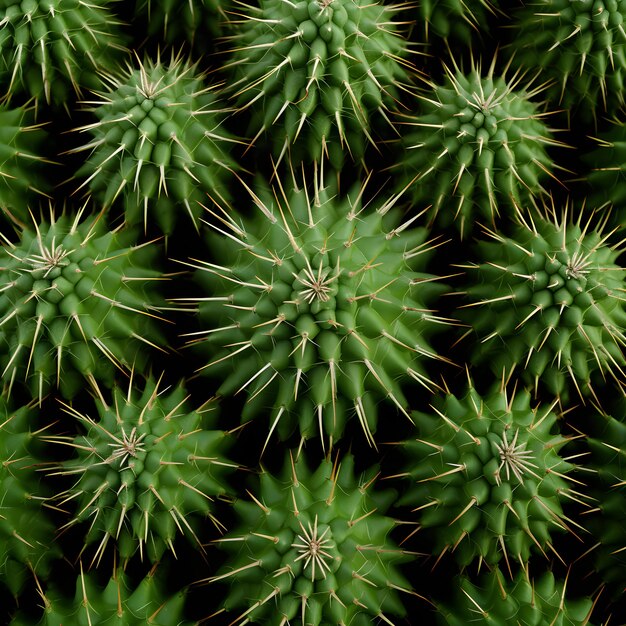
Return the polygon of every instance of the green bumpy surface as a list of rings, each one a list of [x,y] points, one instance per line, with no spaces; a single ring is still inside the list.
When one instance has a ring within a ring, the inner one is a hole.
[[[3,395],[0,400],[0,583],[7,585],[16,598],[28,574],[27,565],[38,575],[47,576],[51,559],[60,557],[60,551],[54,544],[54,527],[42,508],[42,503],[49,494],[41,485],[38,463],[40,458],[40,444],[35,428],[34,412],[31,407],[23,407],[13,411]]]
[[[357,418],[369,443],[374,446],[378,404],[385,398],[405,413],[406,400],[399,385],[412,379],[430,386],[423,362],[437,356],[426,341],[440,321],[427,306],[446,288],[436,283],[436,277],[423,272],[430,249],[426,231],[399,225],[397,214],[388,206],[362,207],[360,185],[341,195],[333,178],[325,187],[286,188],[284,199],[258,184],[255,188],[255,215],[236,223],[226,216],[232,237],[218,233],[209,238],[209,250],[220,265],[201,261],[196,275],[207,297],[198,299],[201,327],[193,340],[212,359],[200,369],[223,380],[218,392],[225,396],[244,390],[249,398],[241,416],[245,421],[259,414],[270,414],[270,435],[276,429],[283,439],[297,428],[305,439],[317,434],[332,441],[341,437],[347,420]]]
[[[119,27],[111,8],[115,2],[108,0],[92,0],[85,2],[78,0],[0,0],[0,90],[10,96],[18,92],[56,106],[67,106],[74,96],[86,95],[85,90],[97,88],[102,84],[98,73],[112,68],[123,50]]]
[[[405,610],[399,598],[399,591],[411,593],[408,583],[398,570],[398,564],[411,559],[408,553],[399,549],[388,536],[397,522],[384,514],[394,498],[393,491],[377,492],[374,486],[376,475],[375,468],[360,477],[355,477],[353,457],[346,456],[339,462],[323,461],[315,471],[309,470],[304,461],[288,459],[280,477],[275,477],[266,472],[261,474],[259,487],[250,494],[255,501],[239,500],[234,504],[239,526],[218,543],[229,555],[227,563],[209,582],[230,581],[231,585],[223,604],[227,611],[242,611],[236,623],[245,616],[250,622],[276,626],[288,623],[296,626],[345,625],[368,626],[379,621],[389,622],[388,614],[405,615]]]
[[[531,197],[545,193],[542,182],[552,168],[552,162],[546,151],[546,146],[555,143],[538,107],[530,98],[534,95],[531,84],[521,87],[519,77],[508,80],[506,74],[494,75],[495,60],[484,77],[479,64],[468,73],[445,68],[447,75],[444,82],[421,94],[417,116],[405,116],[401,143],[405,152],[394,167],[400,171],[395,182],[399,188],[409,185],[409,194],[418,208],[429,206],[427,213],[431,222],[437,221],[443,228],[454,224],[462,234],[470,232],[476,219],[493,226],[499,217],[513,217],[525,208]]]
[[[37,198],[37,194],[42,195],[50,188],[43,175],[41,164],[44,160],[41,156],[41,151],[47,138],[47,133],[39,126],[33,124],[33,110],[24,107],[10,108],[6,105],[0,105],[0,209],[14,222],[23,224],[30,221],[27,205]]]
[[[76,513],[69,525],[84,522],[89,525],[84,545],[99,541],[95,559],[100,558],[110,540],[115,541],[121,558],[129,558],[139,549],[142,558],[146,555],[151,562],[159,561],[167,548],[173,549],[173,541],[180,532],[197,541],[198,519],[209,518],[219,528],[220,524],[213,515],[213,498],[226,493],[225,470],[236,467],[223,458],[226,446],[225,433],[212,429],[214,421],[211,404],[190,411],[186,394],[182,386],[160,391],[157,383],[149,379],[141,391],[131,388],[127,391],[115,388],[112,393],[112,402],[108,406],[96,399],[97,419],[67,407],[67,412],[78,420],[87,431],[69,442],[76,449],[76,456],[63,462],[54,473],[77,477],[75,484],[59,497],[63,503],[70,501],[76,505]],[[59,438],[58,442],[67,445],[67,438]]]
[[[466,626],[470,624],[490,626],[548,626],[593,626],[589,620],[594,602],[588,598],[570,600],[565,597],[566,583],[556,579],[551,572],[546,572],[537,579],[530,579],[525,571],[520,571],[514,580],[510,580],[498,570],[482,575],[477,585],[463,577],[458,578],[458,589],[453,602],[439,604],[439,623],[448,626]]]
[[[550,98],[564,108],[574,110],[584,121],[593,121],[599,111],[612,112],[624,103],[624,82],[626,78],[626,32],[624,26],[626,15],[626,0],[536,0],[528,3],[514,15],[512,39],[512,48],[516,65],[531,70],[540,67],[544,80],[550,79],[555,83],[547,91]]]
[[[414,413],[418,436],[403,444],[408,470],[407,475],[413,482],[400,502],[419,511],[419,524],[433,553],[438,555],[451,550],[461,565],[466,566],[477,558],[494,565],[503,558],[527,562],[534,547],[544,552],[551,544],[551,531],[568,529],[568,523],[564,520],[560,500],[568,494],[566,476],[574,467],[559,456],[558,451],[567,440],[558,434],[555,414],[550,406],[532,408],[530,394],[524,390],[510,395],[500,384],[482,397],[472,386],[462,398],[449,394],[435,401],[433,414]]]
[[[566,402],[571,390],[569,382],[575,386],[578,394],[594,393],[591,380],[597,375],[612,377],[619,382],[624,380],[625,357],[622,350],[626,313],[621,294],[625,287],[626,271],[616,263],[620,250],[612,248],[602,230],[584,222],[582,212],[577,223],[570,223],[566,215],[552,221],[536,218],[533,227],[518,226],[511,238],[491,232],[492,241],[480,241],[476,249],[477,263],[465,266],[467,273],[466,283],[460,290],[465,291],[471,303],[457,311],[457,316],[472,326],[477,339],[472,354],[473,365],[489,364],[496,375],[518,368],[524,380],[536,387],[540,384]]]
[[[104,207],[110,207],[119,198],[127,224],[154,222],[164,233],[170,234],[180,213],[188,215],[197,229],[202,208],[199,203],[208,204],[207,194],[219,202],[224,202],[229,171],[235,167],[228,154],[229,135],[221,127],[225,114],[220,111],[216,98],[204,84],[204,75],[198,73],[195,66],[173,54],[169,62],[147,60],[112,78],[109,90],[99,94],[103,101],[93,111],[99,121],[82,129],[91,132],[93,140],[78,150],[90,150],[89,156],[77,173],[77,177],[86,177],[80,188],[87,186]]]
[[[593,551],[596,568],[607,582],[612,583],[621,597],[626,586],[626,485],[626,425],[623,421],[626,409],[626,405],[622,399],[612,411],[617,418],[610,416],[603,418],[595,417],[594,428],[597,434],[588,440],[592,453],[588,465],[597,472],[597,477],[592,479],[593,488],[590,493],[596,500],[597,510],[585,517],[585,524],[599,544]]]
[[[157,0],[136,0],[136,8],[135,13],[137,26],[140,22],[146,25],[149,36],[175,46],[185,41],[189,42],[192,46],[198,43],[199,50],[206,52],[206,47],[213,38],[219,36],[221,29],[221,22],[227,19],[223,6],[224,0]]]
[[[55,384],[64,397],[71,397],[85,386],[85,376],[111,385],[115,369],[147,366],[151,348],[163,341],[154,310],[162,303],[157,286],[162,277],[156,268],[159,249],[154,242],[133,247],[134,235],[132,231],[110,232],[96,216],[82,221],[80,213],[77,217],[66,215],[24,230],[17,244],[6,241],[0,252],[0,367],[2,383],[10,387],[17,381],[25,381],[33,395],[42,398]]]
[[[374,119],[387,120],[387,108],[393,107],[400,90],[408,82],[411,64],[406,60],[408,43],[399,35],[399,26],[391,19],[397,10],[394,6],[368,0],[302,0],[295,2],[280,0],[260,0],[258,7],[244,5],[242,18],[233,22],[236,29],[232,44],[230,89],[237,106],[242,109],[250,107],[251,119],[248,132],[256,137],[264,133],[271,135],[275,155],[282,154],[289,145],[293,160],[320,160],[326,153],[333,167],[339,170],[347,154],[355,161],[362,161],[367,142],[375,143],[370,130]]]
[[[496,14],[497,0],[420,0],[417,5],[417,10],[419,18],[417,23],[424,34],[426,40],[431,39],[432,35],[451,40],[456,40],[468,45],[488,24],[489,16]]]
[[[184,591],[169,597],[153,571],[134,588],[127,576],[120,568],[103,589],[100,585],[95,574],[82,574],[77,578],[74,598],[68,597],[59,589],[53,585],[43,594],[44,610],[40,620],[36,621],[19,613],[10,623],[10,626],[163,626],[193,626],[192,623],[184,620],[183,613],[185,599]]]

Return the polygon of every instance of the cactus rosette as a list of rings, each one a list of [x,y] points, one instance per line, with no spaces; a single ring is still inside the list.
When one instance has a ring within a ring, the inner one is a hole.
[[[64,214],[56,218],[51,212],[50,219],[24,229],[18,242],[13,244],[6,238],[0,253],[0,280],[3,286],[0,301],[0,361],[2,382],[11,388],[16,381],[23,381],[40,400],[55,384],[64,397],[71,397],[85,385],[85,378],[111,384],[116,369],[145,366],[150,355],[148,348],[155,349],[163,341],[156,310],[163,302],[155,285],[164,278],[156,268],[159,248],[154,242],[133,246],[133,231],[108,232],[97,216],[83,219],[80,211],[76,216]]]
[[[112,69],[123,50],[120,26],[112,10],[113,0],[93,0],[86,2],[79,0],[0,0],[0,85],[5,94],[10,97],[17,93],[25,93],[28,98],[63,107],[69,112],[68,104],[73,96],[80,96],[84,90],[101,87],[100,72]]]
[[[566,597],[567,582],[556,579],[552,572],[548,571],[535,578],[530,577],[528,570],[521,570],[512,581],[508,581],[498,569],[482,575],[477,584],[464,577],[457,578],[458,588],[453,601],[439,604],[439,623],[443,626],[467,626],[468,623],[486,626],[512,624],[520,626],[592,626],[590,620],[595,602],[590,598],[571,599]]]
[[[610,233],[603,233],[603,223],[592,226],[592,219],[582,210],[575,223],[568,220],[567,208],[559,218],[553,209],[550,218],[537,218],[531,223],[518,226],[510,236],[488,231],[489,240],[480,241],[476,249],[477,262],[462,266],[467,270],[467,281],[461,289],[472,302],[459,308],[456,315],[473,328],[465,334],[477,337],[471,356],[473,365],[489,364],[496,375],[509,374],[517,368],[524,380],[536,388],[540,385],[567,402],[573,387],[581,398],[596,395],[592,381],[613,378],[617,384],[624,385],[626,360],[623,352],[626,312],[621,294],[625,287],[626,270],[617,263],[620,250],[608,241]]]
[[[585,122],[595,121],[598,111],[612,112],[624,104],[623,88],[626,77],[626,32],[623,25],[626,15],[626,0],[535,0],[527,3],[513,15],[511,52],[516,64],[531,71],[540,68],[543,77],[553,82],[547,93],[552,102],[576,114]]]
[[[397,547],[388,535],[397,523],[384,513],[395,497],[392,491],[375,491],[376,470],[372,469],[359,477],[355,476],[353,459],[349,455],[334,463],[326,459],[312,472],[301,458],[294,460],[293,455],[286,463],[279,478],[262,471],[259,487],[250,494],[252,500],[237,500],[234,505],[239,527],[218,541],[219,547],[228,552],[229,558],[221,571],[207,582],[229,581],[231,585],[225,596],[224,607],[228,612],[244,610],[232,624],[241,620],[278,626],[288,624],[352,624],[366,626],[378,619],[389,623],[388,614],[405,615],[405,610],[399,598],[400,592],[413,593],[397,566],[411,558],[409,553]]]
[[[507,78],[508,65],[501,73],[495,73],[496,57],[483,77],[480,63],[473,63],[470,72],[464,72],[456,66],[452,69],[445,66],[446,76],[442,84],[433,84],[418,96],[419,115],[402,115],[403,130],[401,141],[404,153],[392,168],[397,170],[396,183],[399,188],[407,188],[413,203],[419,207],[428,205],[427,214],[431,223],[436,221],[440,227],[456,226],[462,236],[470,232],[476,219],[492,226],[504,217],[513,218],[525,211],[532,197],[545,195],[544,183],[554,166],[546,148],[559,143],[552,136],[552,131],[543,119],[546,115],[532,99],[543,87],[533,87],[532,80],[523,85],[523,74]]]
[[[153,223],[166,234],[171,234],[180,213],[187,215],[198,230],[202,203],[207,203],[207,193],[218,202],[224,202],[227,194],[228,177],[235,166],[228,153],[227,142],[233,141],[222,126],[225,117],[211,88],[204,84],[205,76],[197,71],[197,66],[173,54],[168,62],[147,60],[108,76],[109,88],[98,94],[101,99],[92,111],[99,120],[77,130],[92,134],[92,140],[73,152],[89,150],[89,156],[76,174],[78,178],[87,177],[77,190],[87,187],[107,210],[119,199],[127,224],[143,224],[145,229]]]
[[[294,161],[319,161],[327,156],[334,168],[340,169],[347,154],[353,161],[362,162],[367,144],[377,145],[371,133],[374,120],[389,122],[388,110],[394,107],[401,91],[407,89],[413,67],[407,59],[408,46],[392,16],[402,7],[366,0],[301,0],[295,3],[278,0],[261,0],[258,7],[241,3],[239,20],[232,20],[233,28],[229,91],[239,110],[250,109],[249,134],[253,135],[252,144],[263,134],[271,136],[275,157],[289,150]]]
[[[117,387],[113,389],[111,404],[105,404],[102,392],[96,400],[97,419],[66,405],[65,409],[86,431],[77,437],[57,436],[52,441],[76,449],[75,457],[62,462],[53,475],[76,477],[74,484],[57,498],[64,504],[71,501],[75,503],[77,512],[67,526],[83,523],[88,524],[84,546],[99,542],[93,560],[99,561],[109,541],[114,541],[121,558],[130,558],[138,548],[141,558],[147,557],[151,562],[159,561],[167,548],[174,552],[173,542],[178,534],[184,534],[201,546],[197,533],[199,519],[207,518],[219,529],[223,528],[214,514],[214,499],[227,493],[225,473],[236,466],[223,457],[227,442],[225,432],[213,430],[216,404],[209,402],[195,410],[189,408],[189,398],[182,386],[161,390],[158,383],[149,378],[142,390],[137,390],[131,379],[127,392]]]
[[[497,564],[503,557],[507,564],[513,559],[523,564],[528,561],[533,547],[544,553],[552,549],[551,534],[555,529],[564,531],[577,524],[566,517],[561,506],[563,499],[571,496],[567,479],[573,465],[559,456],[559,450],[568,440],[557,433],[554,405],[532,407],[529,392],[516,390],[511,393],[501,383],[482,396],[470,384],[467,394],[458,397],[450,393],[435,402],[432,413],[414,413],[418,436],[402,444],[409,468],[405,475],[413,482],[400,502],[419,512],[420,531],[437,556],[451,551],[464,567],[478,558],[488,564]]]
[[[429,250],[438,244],[426,240],[424,229],[408,229],[409,222],[400,223],[391,201],[375,209],[362,203],[365,185],[356,184],[347,194],[341,195],[333,178],[322,187],[316,176],[313,188],[307,186],[275,189],[275,196],[259,183],[252,192],[256,214],[240,222],[224,212],[208,245],[220,265],[205,261],[190,262],[207,297],[184,299],[198,302],[201,330],[190,334],[199,354],[209,354],[209,360],[199,369],[222,380],[218,393],[225,396],[245,391],[249,399],[241,417],[246,420],[269,411],[271,428],[265,444],[275,429],[283,439],[298,427],[303,439],[318,434],[324,447],[341,437],[348,418],[354,413],[370,445],[374,445],[378,402],[385,399],[409,417],[400,383],[413,380],[433,389],[423,362],[438,357],[427,341],[433,331],[448,321],[434,315],[428,306],[444,288],[437,283],[437,277],[424,272]]]

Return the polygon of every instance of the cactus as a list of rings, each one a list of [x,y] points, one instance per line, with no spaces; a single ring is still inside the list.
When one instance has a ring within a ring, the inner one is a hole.
[[[82,220],[82,210],[75,216],[64,214],[57,219],[51,210],[50,220],[25,229],[19,242],[13,244],[6,238],[0,253],[0,281],[3,286],[0,301],[0,378],[10,390],[16,380],[26,382],[32,394],[41,399],[55,384],[65,397],[71,397],[85,385],[85,378],[111,384],[115,370],[145,365],[150,354],[145,347],[156,348],[162,338],[160,329],[154,318],[160,319],[154,312],[161,301],[154,283],[165,278],[154,268],[158,250],[153,242],[127,247],[134,237],[131,231],[107,232],[97,216]]]
[[[519,225],[510,237],[487,230],[488,238],[477,245],[477,262],[462,266],[467,269],[466,293],[471,302],[458,309],[458,317],[472,326],[470,333],[478,339],[472,351],[472,363],[477,366],[488,362],[496,375],[519,368],[522,378],[536,388],[541,385],[567,403],[570,392],[569,381],[573,384],[581,398],[592,395],[599,401],[591,381],[593,377],[610,377],[623,386],[625,357],[622,350],[626,313],[621,293],[625,286],[626,271],[616,262],[621,250],[607,242],[611,233],[603,233],[603,220],[593,227],[594,217],[581,210],[574,223],[567,218],[571,207],[567,206],[559,217],[553,206],[545,216],[527,224]]]
[[[33,124],[33,108],[22,107],[12,108],[3,103],[0,107],[0,209],[14,223],[23,224],[29,221],[28,204],[36,199],[45,195],[50,188],[43,174],[42,165],[45,161],[41,153],[47,134],[42,128],[42,124]]]
[[[279,478],[263,471],[257,491],[249,493],[252,500],[237,500],[235,506],[239,528],[216,542],[231,556],[225,566],[206,582],[231,581],[231,587],[225,598],[224,607],[227,611],[245,610],[234,620],[279,626],[289,623],[311,624],[352,624],[364,626],[378,619],[390,623],[387,614],[405,615],[398,592],[414,593],[398,570],[398,564],[411,558],[407,552],[398,548],[388,536],[397,522],[384,514],[395,496],[391,491],[379,492],[375,491],[376,470],[372,469],[359,478],[355,477],[353,457],[347,455],[339,462],[323,461],[315,471],[310,471],[303,459],[290,456]]]
[[[173,542],[178,532],[188,535],[202,547],[196,533],[198,517],[207,516],[219,530],[223,527],[214,515],[213,499],[226,493],[225,470],[236,467],[224,458],[226,443],[224,432],[213,430],[215,405],[210,401],[196,410],[189,410],[188,397],[181,385],[173,389],[159,390],[159,381],[148,379],[141,391],[137,390],[131,378],[127,392],[117,387],[112,390],[112,402],[107,405],[101,392],[96,400],[97,419],[66,405],[65,410],[85,428],[86,432],[76,437],[60,436],[50,440],[74,448],[77,454],[66,461],[52,474],[77,477],[75,483],[58,497],[62,504],[71,501],[76,503],[77,513],[66,526],[89,522],[84,546],[99,541],[93,560],[99,562],[109,541],[115,539],[119,555],[129,559],[138,549],[142,560],[145,554],[151,562],[159,561],[167,548],[174,552]]]
[[[523,391],[507,391],[504,381],[482,396],[475,390],[470,379],[467,394],[458,397],[449,392],[434,404],[432,413],[414,413],[417,430],[416,438],[403,443],[408,470],[405,475],[413,482],[400,502],[419,512],[419,525],[425,534],[427,543],[438,556],[452,550],[461,565],[467,566],[476,558],[494,565],[504,558],[508,566],[511,557],[523,564],[528,561],[532,548],[554,550],[551,541],[551,530],[569,530],[578,525],[564,515],[560,502],[565,498],[579,499],[569,490],[567,478],[574,466],[559,456],[559,450],[568,440],[557,432],[554,405],[531,407],[530,393]]]
[[[376,146],[371,127],[374,119],[389,122],[387,111],[407,86],[413,66],[407,59],[408,47],[392,15],[403,7],[366,0],[301,0],[294,3],[281,0],[260,0],[258,7],[241,3],[241,19],[233,20],[235,33],[232,37],[229,88],[237,107],[252,112],[248,134],[254,134],[251,144],[266,133],[271,135],[274,154],[280,156],[289,150],[295,162],[321,160],[327,155],[333,168],[340,169],[347,153],[355,161],[362,161],[368,142]]]
[[[244,421],[271,409],[271,426],[265,445],[275,429],[284,439],[298,426],[303,439],[319,432],[323,447],[341,437],[349,413],[354,411],[369,444],[374,446],[378,401],[388,399],[410,420],[400,382],[414,380],[428,388],[434,388],[422,363],[437,356],[426,338],[443,320],[428,309],[428,305],[443,288],[434,276],[423,272],[426,256],[437,244],[427,241],[424,229],[407,230],[411,220],[401,223],[393,207],[395,197],[375,210],[361,203],[366,184],[354,186],[347,195],[340,194],[336,180],[330,178],[323,187],[315,175],[313,188],[307,186],[283,188],[281,183],[273,194],[259,183],[251,193],[258,214],[240,222],[226,212],[214,214],[221,222],[208,245],[220,265],[202,260],[191,263],[207,297],[184,299],[198,302],[202,329],[191,334],[191,342],[213,358],[199,369],[222,379],[218,393],[225,396],[246,390],[248,400],[243,413]]]
[[[545,194],[543,183],[554,167],[545,147],[558,144],[544,120],[545,115],[532,100],[544,87],[533,87],[533,79],[522,85],[524,76],[516,72],[510,79],[506,75],[509,67],[495,74],[496,62],[495,56],[484,77],[480,63],[473,63],[470,72],[465,73],[455,64],[453,70],[445,65],[446,77],[442,84],[430,84],[430,89],[419,95],[419,115],[403,115],[404,124],[408,127],[402,135],[401,142],[404,153],[392,167],[398,170],[396,180],[399,188],[407,187],[415,205],[432,205],[426,210],[430,221],[446,227],[454,224],[462,235],[469,233],[477,218],[494,227],[499,218],[514,217],[523,211],[531,198]]]
[[[90,132],[93,140],[71,152],[90,150],[89,156],[77,173],[77,177],[87,177],[77,190],[87,187],[105,208],[110,208],[120,196],[126,224],[143,223],[145,228],[154,222],[166,234],[172,233],[179,212],[188,214],[197,229],[202,203],[207,203],[207,193],[218,202],[225,202],[227,175],[234,165],[229,156],[226,141],[232,141],[221,127],[225,114],[220,110],[211,88],[204,85],[205,76],[197,72],[197,66],[173,54],[168,62],[145,60],[137,69],[129,65],[126,70],[107,77],[110,85],[107,91],[99,94],[101,100],[93,111],[99,121],[77,129]]]
[[[554,101],[587,122],[595,120],[597,111],[613,111],[624,104],[623,90],[626,77],[626,33],[622,24],[626,18],[626,0],[607,0],[600,2],[589,0],[572,1],[568,0],[537,0],[527,3],[514,14],[511,50],[517,64],[528,69],[540,68],[542,74],[554,83],[546,94]]]
[[[183,618],[185,595],[183,591],[171,596],[163,588],[163,584],[158,578],[156,565],[136,587],[120,567],[104,587],[99,584],[96,573],[84,574],[81,563],[81,571],[76,581],[74,598],[68,597],[58,586],[52,585],[44,592],[40,587],[40,593],[43,604],[43,613],[40,620],[35,621],[25,614],[19,614],[10,622],[10,626],[93,626],[97,625],[116,626],[194,626]]]
[[[115,18],[111,10],[112,0],[92,0],[88,2],[77,0],[0,0],[0,84],[8,97],[20,93],[56,106],[63,106],[69,114],[68,104],[73,94],[80,97],[85,89],[93,89],[101,86],[98,72],[111,69],[123,50],[119,29],[120,23]]]
[[[450,626],[465,626],[469,623],[479,625],[499,625],[513,624],[520,626],[592,626],[590,621],[595,602],[590,598],[566,599],[567,579],[563,581],[557,580],[551,572],[547,571],[536,580],[531,579],[528,569],[519,572],[515,579],[508,582],[499,570],[484,574],[476,586],[468,578],[462,577],[458,578],[458,590],[453,600],[439,605],[439,624]]]
[[[12,593],[17,596],[26,578],[26,567],[46,577],[49,573],[49,566],[52,559],[60,556],[60,551],[54,543],[54,527],[42,510],[48,493],[40,484],[38,472],[42,463],[40,431],[33,430],[36,419],[34,406],[24,406],[14,411],[5,396],[0,396],[0,492],[2,496],[0,500],[0,580],[9,586]]]

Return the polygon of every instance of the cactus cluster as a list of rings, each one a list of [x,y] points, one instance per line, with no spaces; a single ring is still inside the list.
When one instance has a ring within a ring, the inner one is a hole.
[[[565,626],[620,626],[626,613],[626,466],[626,257],[624,253],[626,0],[164,0],[0,0],[0,623],[12,626],[263,626]]]

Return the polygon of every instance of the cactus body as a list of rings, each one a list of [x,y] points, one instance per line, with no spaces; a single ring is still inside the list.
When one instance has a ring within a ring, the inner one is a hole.
[[[353,459],[347,455],[339,462],[323,461],[315,471],[310,471],[302,460],[288,460],[279,478],[263,472],[258,490],[251,494],[253,501],[239,499],[235,504],[239,527],[218,544],[231,555],[226,566],[208,582],[230,581],[231,586],[223,604],[228,611],[239,611],[251,622],[275,626],[288,623],[317,625],[326,624],[370,624],[377,618],[389,622],[388,614],[403,615],[405,611],[398,597],[398,591],[411,592],[397,565],[410,558],[387,536],[396,523],[384,514],[393,498],[393,492],[375,492],[375,472],[371,471],[361,477],[355,477]]]
[[[342,197],[334,181],[321,188],[316,178],[314,187],[290,188],[281,200],[259,185],[254,196],[258,214],[240,223],[224,220],[233,236],[215,235],[209,245],[220,265],[206,262],[194,266],[207,297],[199,298],[202,330],[193,334],[192,343],[198,344],[211,359],[200,369],[223,379],[219,391],[223,396],[245,391],[249,399],[243,414],[244,420],[270,410],[271,433],[276,429],[283,439],[298,427],[304,439],[319,433],[323,446],[339,438],[351,413],[356,416],[371,446],[377,420],[376,404],[385,398],[409,416],[399,381],[413,379],[427,387],[431,384],[422,363],[436,355],[426,340],[439,319],[426,306],[442,290],[435,277],[423,271],[429,246],[423,229],[405,230],[389,203],[374,210],[361,204],[363,188],[358,184]]]
[[[225,493],[224,472],[231,464],[222,456],[225,447],[224,432],[211,429],[213,420],[209,413],[215,406],[204,406],[195,411],[189,410],[184,389],[180,386],[173,390],[160,391],[157,383],[149,379],[142,391],[115,388],[110,406],[97,400],[97,418],[83,414],[68,406],[66,410],[79,421],[87,431],[69,442],[76,450],[76,457],[63,462],[56,474],[78,476],[75,484],[59,497],[63,501],[74,501],[78,511],[70,523],[89,522],[85,545],[99,541],[94,560],[99,560],[109,541],[115,541],[120,555],[127,559],[138,550],[151,561],[158,561],[166,549],[173,549],[173,541],[178,533],[185,534],[200,544],[196,532],[198,519],[205,516],[220,526],[213,514],[213,498]],[[59,442],[67,445],[67,438],[60,438]]]
[[[244,14],[234,25],[236,29],[233,39],[231,92],[237,107],[251,110],[250,134],[256,139],[264,133],[271,135],[275,157],[290,148],[293,160],[319,161],[327,154],[334,168],[339,168],[348,154],[355,161],[362,161],[367,143],[374,143],[371,126],[374,118],[387,120],[387,110],[409,79],[406,42],[399,34],[399,28],[392,19],[396,8],[392,5],[362,0],[301,0],[295,4],[278,0],[261,0],[258,7],[243,5]]]
[[[102,84],[97,72],[112,69],[122,50],[119,26],[111,9],[112,0],[93,0],[86,2],[74,0],[0,0],[0,87],[9,97],[16,93],[24,93],[38,101],[65,107],[74,95],[81,95],[83,90],[97,88]]]
[[[394,166],[401,172],[397,177],[398,187],[408,186],[410,196],[420,209],[430,205],[427,214],[431,220],[446,228],[454,223],[462,235],[470,232],[475,221],[492,226],[501,218],[514,217],[525,209],[530,198],[544,194],[543,182],[554,165],[545,148],[555,142],[539,108],[530,98],[538,92],[530,85],[520,86],[520,76],[508,79],[505,72],[500,75],[494,74],[495,58],[484,77],[480,65],[473,66],[469,73],[446,68],[447,77],[441,85],[435,85],[419,99],[419,116],[404,116],[405,129],[401,141],[405,153]]]
[[[102,101],[94,111],[99,121],[83,129],[91,132],[94,139],[78,150],[90,150],[89,156],[77,173],[77,177],[88,177],[78,188],[88,187],[104,207],[110,207],[118,198],[127,224],[154,223],[166,234],[170,234],[180,213],[189,216],[197,229],[202,208],[199,203],[208,204],[207,193],[218,202],[224,202],[228,170],[234,167],[225,147],[228,135],[221,127],[224,117],[211,90],[203,84],[204,76],[198,74],[195,66],[173,55],[168,63],[148,60],[112,78],[109,90],[100,94]]]
[[[118,233],[105,231],[100,220],[92,217],[82,221],[79,213],[75,216],[64,215],[25,229],[16,245],[6,241],[0,253],[0,280],[3,286],[0,302],[0,359],[2,382],[10,387],[17,381],[25,381],[33,394],[40,398],[56,385],[65,397],[71,397],[85,385],[85,377],[111,384],[115,368],[144,367],[149,356],[149,350],[163,341],[154,310],[161,302],[156,285],[163,276],[154,268],[157,255],[156,244],[152,243],[132,247],[133,233],[129,231]]]
[[[524,391],[509,394],[501,384],[482,397],[472,386],[463,398],[449,394],[435,405],[433,414],[416,413],[417,437],[404,444],[412,484],[401,502],[419,511],[419,523],[434,554],[442,554],[450,550],[464,567],[477,558],[494,565],[502,559],[527,562],[534,547],[544,551],[551,547],[551,532],[568,528],[560,502],[568,493],[567,475],[573,466],[558,455],[559,450],[567,440],[556,432],[556,415],[549,406],[531,408],[530,394]]]

